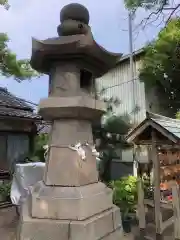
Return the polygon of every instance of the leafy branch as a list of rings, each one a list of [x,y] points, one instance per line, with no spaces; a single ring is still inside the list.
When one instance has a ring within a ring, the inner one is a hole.
[[[10,6],[8,2],[8,0],[0,0],[0,5],[3,6],[7,11],[10,7]]]
[[[21,82],[21,81],[26,79],[30,79],[34,77],[38,77],[40,76],[36,71],[31,68],[30,63],[28,59],[24,59],[18,60],[16,54],[11,51],[8,46],[9,39],[6,33],[0,33],[0,74],[3,76],[8,77],[14,77],[16,81]],[[9,9],[10,5],[9,5],[7,0],[0,0],[0,5],[4,7],[7,11]]]
[[[180,89],[179,85],[180,63],[180,19],[178,18],[176,19],[171,19],[165,28],[161,30],[156,39],[145,47],[145,54],[140,71],[140,80],[146,83],[147,88],[156,87],[158,92],[156,93],[163,107],[172,111],[173,115],[178,111],[179,107],[180,100],[179,93]]]
[[[135,14],[137,10],[142,8],[143,9],[147,12],[148,15],[139,22],[135,28],[137,29],[140,27],[143,29],[149,25],[155,22],[159,21],[158,26],[162,24],[167,25],[171,18],[175,16],[179,13],[180,9],[180,3],[177,3],[173,0],[170,4],[168,0],[124,0],[124,1],[126,8],[134,14]]]

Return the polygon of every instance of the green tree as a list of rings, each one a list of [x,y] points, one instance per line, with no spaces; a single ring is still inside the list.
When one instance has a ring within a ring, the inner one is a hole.
[[[125,137],[128,133],[135,123],[132,126],[130,114],[131,115],[137,114],[140,109],[137,105],[131,111],[129,115],[125,113],[120,115],[116,115],[115,112],[116,108],[120,106],[121,102],[117,97],[106,97],[107,95],[108,88],[103,88],[100,92],[96,93],[96,99],[102,99],[107,105],[107,111],[99,122],[93,125],[92,129],[93,131],[94,140],[96,143],[96,148],[100,155],[99,174],[101,180],[107,183],[111,180],[111,172],[110,172],[113,159],[120,159],[121,156],[119,156],[120,152],[125,149],[132,148],[132,146],[125,141]]]
[[[163,21],[165,25],[170,21],[172,17],[177,16],[178,16],[180,5],[180,3],[177,1],[161,0],[124,0],[125,5],[127,9],[135,13],[137,9],[145,9],[147,13],[147,15],[144,19],[143,18],[139,24],[140,26],[144,28],[148,24],[152,23],[153,22],[159,21],[159,23],[158,25],[163,23]]]
[[[157,9],[161,9],[167,5],[168,1],[166,0],[125,0],[125,6],[129,9],[137,10],[137,8],[141,7],[147,9],[145,10],[154,9],[152,10]]]
[[[8,10],[10,6],[8,2],[10,1],[7,0],[0,0],[0,5],[2,6],[7,10]]]
[[[141,8],[145,8],[147,10],[162,10],[167,7],[169,1],[167,0],[124,0],[125,4],[126,7],[131,10],[135,10],[134,11],[141,7]]]
[[[110,170],[111,170],[112,159],[119,158],[118,154],[118,150],[122,151],[120,150],[131,147],[125,140],[125,136],[128,132],[132,126],[131,125],[131,120],[129,114],[115,115],[115,108],[119,107],[121,102],[118,98],[114,97],[109,98],[104,96],[106,96],[107,89],[102,89],[97,95],[96,93],[96,98],[102,99],[107,105],[107,111],[99,122],[94,124],[92,128],[93,132],[94,140],[96,143],[96,150],[100,153],[99,174],[101,180],[107,183],[111,180],[111,174]],[[134,109],[132,112],[133,113]]]
[[[147,88],[148,89],[155,86],[159,97],[159,101],[165,109],[169,109],[171,114],[175,115],[178,110],[179,110],[180,106],[180,94],[179,96],[180,88],[179,82],[180,66],[180,19],[176,18],[171,20],[164,29],[162,29],[155,40],[145,47],[145,55],[142,61],[142,66],[140,70],[140,80],[144,82]]]
[[[139,24],[139,26],[144,27],[148,24],[161,19],[160,23],[162,24],[162,19],[164,22],[164,26],[156,38],[144,48],[145,52],[145,56],[142,62],[142,66],[140,70],[140,80],[144,82],[148,92],[151,87],[156,87],[157,94],[162,108],[169,109],[169,114],[173,116],[179,109],[180,103],[180,99],[178,95],[179,89],[178,79],[180,68],[179,60],[180,50],[180,29],[179,31],[180,22],[178,14],[179,13],[180,5],[179,1],[157,0],[124,0],[125,5],[127,9],[135,13],[138,9],[142,8],[146,10],[147,15]]]
[[[117,115],[119,116],[113,115],[109,116],[103,124],[102,123],[93,127],[93,133],[95,140],[97,143],[97,149],[100,153],[100,160],[101,160],[99,168],[100,179],[103,181],[108,183],[111,179],[111,175],[110,171],[113,158],[114,159],[120,158],[119,154],[119,150],[126,149],[131,147],[125,140],[125,135],[127,134],[131,127],[130,120],[129,116],[124,114],[125,115]]]
[[[45,162],[45,150],[44,146],[48,144],[49,136],[48,134],[42,133],[43,134],[38,134],[35,139],[34,150],[30,155],[30,157],[29,155],[30,161],[36,162],[37,161]]]
[[[39,76],[38,75],[38,73],[31,68],[30,64],[28,59],[24,59],[18,60],[16,54],[11,51],[8,47],[9,38],[8,37],[6,33],[0,33],[0,73],[2,76],[9,77],[13,77],[19,82],[25,79],[30,79],[33,77]],[[8,10],[9,8],[9,6],[8,1],[4,0],[0,0],[0,4]]]

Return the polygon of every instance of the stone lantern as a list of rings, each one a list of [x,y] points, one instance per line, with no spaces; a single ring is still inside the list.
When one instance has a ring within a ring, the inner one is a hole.
[[[32,54],[31,63],[32,67],[38,71],[49,75],[49,97],[40,101],[39,108],[39,112],[45,119],[52,121],[52,129],[50,135],[48,159],[46,164],[46,168],[43,181],[37,183],[32,189],[31,196],[23,206],[21,216],[17,240],[101,240],[120,240],[122,232],[120,210],[112,204],[112,190],[106,187],[102,182],[98,182],[98,173],[96,167],[96,157],[92,153],[93,140],[91,124],[102,116],[106,109],[103,101],[95,99],[95,78],[100,77],[115,65],[122,54],[114,54],[107,51],[97,44],[93,38],[89,24],[89,14],[87,9],[83,6],[79,4],[69,4],[62,9],[60,16],[61,23],[57,29],[59,37],[51,38],[41,41],[33,39]]]

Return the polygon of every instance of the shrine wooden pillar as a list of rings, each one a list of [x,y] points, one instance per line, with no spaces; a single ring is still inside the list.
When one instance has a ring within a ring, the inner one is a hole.
[[[176,240],[180,240],[180,190],[178,185],[176,184],[175,183],[172,187],[172,199],[174,215],[174,239]]]
[[[139,224],[140,236],[140,240],[144,240],[146,224],[145,217],[145,213],[144,196],[144,189],[142,177],[142,171],[141,171],[139,162],[140,156],[140,152],[138,148],[136,154],[138,163],[137,180],[138,180],[137,182],[138,198],[138,204],[137,208],[138,214]]]
[[[161,240],[163,239],[162,232],[162,219],[161,206],[161,202],[160,185],[160,160],[159,162],[156,140],[156,134],[154,130],[152,130],[152,154],[153,168],[154,186],[154,199],[155,213],[155,217],[156,235],[156,240]]]
[[[138,189],[138,214],[139,222],[140,236],[140,240],[143,240],[145,235],[146,222],[145,219],[145,214],[144,197],[144,191],[142,179],[139,175],[138,178],[138,183],[137,181],[138,187],[137,185]]]

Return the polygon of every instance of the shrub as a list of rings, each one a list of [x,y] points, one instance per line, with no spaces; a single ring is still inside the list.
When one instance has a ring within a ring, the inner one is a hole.
[[[2,198],[6,200],[10,198],[11,184],[12,183],[7,183],[5,184],[0,184],[0,196],[2,196]]]
[[[135,212],[135,208],[137,203],[137,178],[133,176],[126,176],[128,177],[124,177],[119,180],[114,181],[110,183],[111,188],[112,186],[113,192],[113,200],[114,204],[118,206],[118,208],[119,206],[123,216],[125,217],[130,213],[131,213]]]

